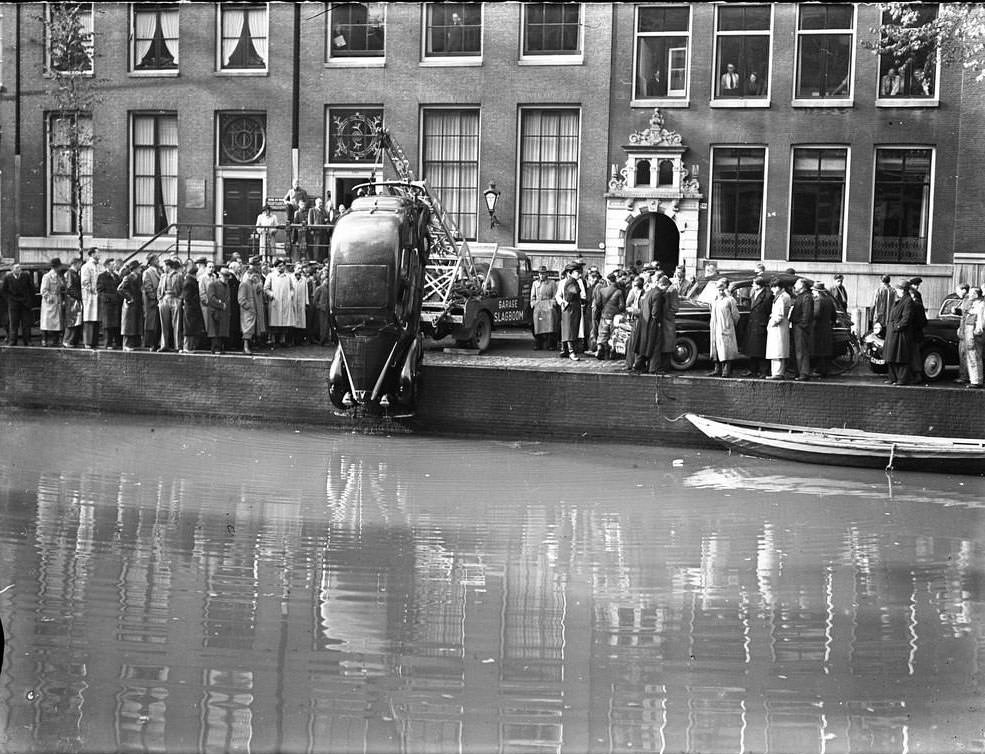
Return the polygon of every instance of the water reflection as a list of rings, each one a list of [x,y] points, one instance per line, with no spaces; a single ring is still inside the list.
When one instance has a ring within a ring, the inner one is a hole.
[[[977,480],[898,475],[891,491],[880,472],[840,470],[831,481],[804,466],[763,463],[702,468],[694,453],[680,472],[670,465],[683,451],[370,437],[96,419],[22,416],[7,420],[0,435],[0,456],[9,460],[0,476],[0,606],[9,644],[0,685],[0,749],[14,751],[196,751],[808,752],[981,750],[985,516]]]

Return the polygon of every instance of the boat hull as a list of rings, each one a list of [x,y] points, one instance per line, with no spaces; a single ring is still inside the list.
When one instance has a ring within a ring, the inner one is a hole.
[[[883,435],[852,430],[829,430],[781,425],[757,424],[750,422],[735,422],[688,414],[687,419],[705,435],[726,447],[746,455],[828,465],[926,471],[962,474],[985,474],[985,441],[945,438],[925,438],[901,435]]]

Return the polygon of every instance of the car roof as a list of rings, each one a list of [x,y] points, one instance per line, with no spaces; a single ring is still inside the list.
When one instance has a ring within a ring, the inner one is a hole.
[[[768,283],[775,277],[783,287],[791,287],[798,279],[802,279],[809,285],[813,285],[814,280],[803,275],[768,271],[759,274],[754,271],[745,270],[741,271],[730,271],[720,272],[710,276],[696,279],[696,283],[717,281],[723,279],[729,280],[729,290],[751,284],[756,277],[763,277]]]

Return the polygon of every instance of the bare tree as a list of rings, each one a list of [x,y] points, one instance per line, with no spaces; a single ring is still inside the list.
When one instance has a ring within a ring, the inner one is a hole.
[[[936,4],[937,13],[927,12],[934,6],[917,3],[892,2],[880,4],[885,18],[880,27],[869,30],[878,36],[878,40],[863,42],[864,46],[881,55],[888,55],[902,64],[916,65],[922,69],[921,76],[928,81],[935,74],[934,67],[938,54],[943,65],[958,63],[975,72],[977,81],[985,80],[985,3],[951,2]]]
[[[46,51],[45,73],[47,100],[44,106],[49,114],[48,128],[51,151],[52,191],[53,200],[60,199],[59,208],[70,215],[72,228],[77,232],[80,257],[84,254],[84,237],[88,225],[91,233],[93,194],[93,146],[92,111],[99,101],[96,83],[93,76],[93,35],[90,29],[94,5],[90,3],[48,3],[46,15],[40,19],[44,27]]]

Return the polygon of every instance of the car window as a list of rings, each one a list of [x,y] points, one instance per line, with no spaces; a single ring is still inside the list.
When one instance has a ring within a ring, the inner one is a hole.
[[[940,317],[949,316],[956,316],[954,312],[954,308],[960,306],[962,299],[956,296],[948,296],[943,302],[940,309],[939,314]]]
[[[747,309],[750,307],[751,297],[751,285],[743,285],[733,289],[732,293],[738,305],[742,309]]]
[[[715,281],[704,281],[696,284],[689,297],[693,299],[710,305],[718,297],[717,284]],[[703,288],[699,289],[703,284]]]

